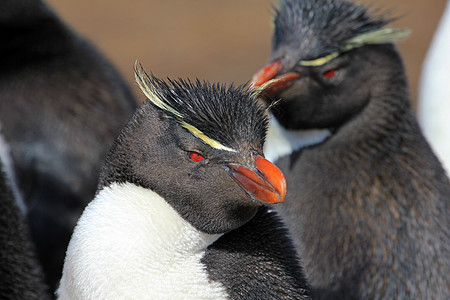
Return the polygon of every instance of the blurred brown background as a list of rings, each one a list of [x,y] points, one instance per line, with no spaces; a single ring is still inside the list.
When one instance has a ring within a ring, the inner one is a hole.
[[[276,0],[165,0],[117,0],[103,1],[81,0],[47,0],[48,4],[73,28],[99,47],[116,65],[141,99],[135,84],[132,71],[135,59],[139,59],[145,68],[159,77],[199,78],[214,81],[243,83],[248,81],[256,70],[265,64],[269,56],[272,30],[271,23],[271,4]],[[415,102],[422,61],[447,0],[399,0],[395,1],[381,0],[363,0],[359,2],[374,3],[375,7],[393,11],[395,16],[403,16],[394,24],[398,27],[407,27],[413,30],[412,37],[398,45],[403,56],[411,86],[411,95]]]

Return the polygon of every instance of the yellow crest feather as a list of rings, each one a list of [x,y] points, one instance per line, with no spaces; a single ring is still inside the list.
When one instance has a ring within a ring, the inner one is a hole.
[[[337,57],[343,53],[351,50],[365,45],[376,44],[380,44],[391,43],[401,41],[407,38],[410,34],[411,30],[407,29],[391,28],[382,28],[377,30],[361,34],[347,41],[345,45],[341,50],[313,60],[303,60],[299,62],[303,66],[320,66],[325,64]]]
[[[391,43],[401,41],[407,38],[410,34],[411,30],[407,29],[393,28],[382,28],[377,30],[365,33],[357,36],[347,41],[347,42],[342,51],[347,51],[360,46],[372,44],[380,44]]]
[[[323,65],[327,63],[333,59],[339,56],[342,52],[336,52],[332,53],[323,57],[318,58],[313,60],[307,61],[304,60],[300,61],[300,65],[305,66],[319,66]]]
[[[192,125],[189,124],[183,121],[180,122],[180,123],[182,127],[186,129],[190,132],[195,136],[200,139],[208,145],[215,149],[228,151],[233,152],[237,152],[234,149],[227,147],[223,145],[217,141],[211,138],[206,135],[201,131]]]
[[[170,112],[176,119],[179,124],[205,143],[215,149],[224,150],[233,152],[237,151],[233,149],[223,145],[217,141],[209,137],[200,130],[194,126],[184,121],[182,115],[172,107],[165,102],[162,97],[157,91],[153,84],[149,79],[148,75],[145,71],[140,63],[136,60],[134,68],[135,72],[135,78],[141,90],[148,99],[150,101],[156,106],[163,110]]]
[[[269,80],[264,83],[261,85],[257,87],[252,88],[251,96],[256,99],[257,98],[262,94],[267,87],[273,83],[274,83],[283,79],[275,78],[270,80]]]
[[[165,110],[171,113],[178,118],[182,118],[182,115],[177,111],[162,100],[160,95],[156,91],[153,85],[149,79],[147,74],[140,63],[136,60],[134,68],[135,72],[135,78],[141,90],[148,99],[155,105],[161,109]]]

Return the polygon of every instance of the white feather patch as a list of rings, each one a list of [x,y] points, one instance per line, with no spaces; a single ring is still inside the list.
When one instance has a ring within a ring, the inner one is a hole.
[[[419,89],[418,110],[418,118],[424,134],[444,166],[449,177],[450,175],[450,77],[449,73],[450,69],[450,1],[447,4],[423,65]]]
[[[327,139],[331,134],[330,130],[322,129],[300,130],[287,130],[281,126],[273,115],[270,115],[269,123],[269,127],[264,148],[265,158],[274,163],[280,158],[306,147],[321,143]]]
[[[0,126],[0,161],[2,162],[3,170],[2,170],[6,176],[10,188],[13,193],[16,203],[20,210],[23,215],[26,215],[27,211],[27,207],[26,206],[22,195],[18,187],[14,170],[13,165],[12,159],[10,155],[10,148],[8,144],[1,133],[1,123]]]
[[[204,266],[200,261],[207,247],[218,239],[221,235],[211,235],[199,231],[182,218],[178,214],[164,199],[152,191],[129,183],[123,184],[114,183],[100,191],[96,197],[85,210],[76,227],[67,251],[61,283],[57,293],[60,299],[225,299],[227,295],[222,285],[209,280]]]

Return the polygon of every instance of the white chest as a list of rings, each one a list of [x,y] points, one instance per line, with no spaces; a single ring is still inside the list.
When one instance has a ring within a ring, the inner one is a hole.
[[[68,248],[60,287],[58,291],[59,299],[225,299],[227,295],[223,287],[218,283],[209,281],[205,268],[200,261],[207,247],[217,239],[220,235],[211,235],[200,232],[179,216],[167,202],[154,192],[131,184],[114,184],[101,191],[85,211],[79,221]]]
[[[322,129],[300,130],[287,130],[282,127],[275,118],[271,114],[269,122],[269,127],[266,140],[264,147],[265,158],[274,163],[281,157],[288,155],[303,148],[320,143],[327,139],[331,134],[330,130]]]

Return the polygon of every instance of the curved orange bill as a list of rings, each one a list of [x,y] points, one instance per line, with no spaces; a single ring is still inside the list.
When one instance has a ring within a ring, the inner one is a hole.
[[[247,167],[240,165],[228,165],[230,175],[235,178],[238,182],[253,198],[266,204],[273,204],[283,202],[286,196],[286,181],[282,172],[273,164],[264,158],[258,155],[255,155],[255,165],[256,169]]]
[[[270,80],[276,76],[280,70],[282,66],[282,64],[281,60],[278,60],[269,64],[268,64],[260,70],[253,75],[250,85],[253,87],[256,87],[260,86],[269,80]]]
[[[277,60],[277,61],[270,63],[254,74],[250,86],[255,87],[261,86],[268,81],[275,78],[275,80],[267,86],[264,90],[263,95],[272,95],[277,93],[281,91],[291,85],[294,80],[300,77],[300,73],[293,73],[293,72],[280,75],[281,76],[276,76],[279,72],[281,70],[282,64],[281,60]]]

